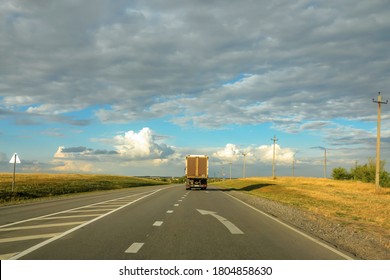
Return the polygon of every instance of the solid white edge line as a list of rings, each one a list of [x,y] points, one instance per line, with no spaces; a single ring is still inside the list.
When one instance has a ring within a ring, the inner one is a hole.
[[[16,260],[40,248],[48,244],[65,236],[83,227],[96,221],[113,213],[132,204],[156,193],[162,190],[163,189],[159,189],[155,191],[137,199],[127,204],[123,205],[123,206],[98,217],[78,226],[52,238],[38,244],[30,248],[19,253],[11,258],[9,259],[12,260]]]
[[[355,260],[349,256],[330,246],[324,243],[293,227],[268,214],[256,208],[237,198],[225,192],[222,192],[225,194],[247,206],[269,218],[288,228],[293,231],[305,237],[315,243],[331,251],[348,260]]]

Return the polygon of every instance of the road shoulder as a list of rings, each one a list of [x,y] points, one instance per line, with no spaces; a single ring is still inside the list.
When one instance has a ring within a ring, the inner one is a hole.
[[[354,228],[327,220],[325,217],[305,211],[263,198],[258,197],[238,191],[229,191],[227,193],[256,208],[279,219],[280,220],[333,245],[340,250],[348,252],[353,255],[358,259],[379,260],[389,259],[390,253],[389,247],[390,243],[390,238],[386,236],[382,236],[374,233],[369,233],[357,230]]]

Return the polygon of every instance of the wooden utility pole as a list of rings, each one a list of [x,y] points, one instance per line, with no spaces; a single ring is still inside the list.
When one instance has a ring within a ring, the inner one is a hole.
[[[292,177],[295,177],[294,167],[295,163],[295,155],[293,156],[292,167]]]
[[[295,161],[296,163],[295,157],[297,152],[293,154],[292,169],[292,177],[295,177]]]
[[[232,161],[229,162],[230,168],[230,181],[232,178]]]
[[[272,173],[273,179],[276,179],[275,172],[275,149],[276,141],[278,141],[278,140],[275,135],[274,138],[271,139],[272,142],[273,140],[273,160]]]
[[[388,103],[388,99],[384,102],[382,102],[380,92],[378,92],[378,99],[376,102],[374,98],[372,100],[373,102],[378,104],[378,108],[377,125],[377,134],[376,153],[376,168],[375,179],[376,191],[379,191],[380,189],[380,137],[381,117],[381,104],[386,104]]]
[[[327,169],[326,164],[327,166],[327,161],[326,156],[327,156],[326,152],[326,148],[324,148],[324,178],[327,178]]]
[[[242,153],[243,157],[243,178],[247,177],[246,176],[246,171],[245,160],[247,153],[242,152],[244,153]]]
[[[313,149],[320,149],[324,151],[324,178],[327,178],[327,148],[320,146],[316,146],[318,147],[310,147]]]

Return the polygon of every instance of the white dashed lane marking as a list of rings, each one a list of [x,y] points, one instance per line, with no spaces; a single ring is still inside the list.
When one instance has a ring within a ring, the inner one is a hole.
[[[155,226],[161,226],[163,223],[163,221],[157,221],[152,225]]]
[[[132,244],[125,252],[126,253],[136,254],[142,247],[145,243],[136,242]],[[155,221],[153,225],[153,226],[158,227],[162,226],[163,225],[163,221]],[[186,197],[189,193],[188,191],[179,201],[178,199],[178,202],[182,202]],[[171,214],[174,213],[174,210],[167,210],[166,212],[167,214]],[[177,207],[181,204],[175,204],[173,206]]]
[[[141,248],[144,244],[145,243],[134,243],[124,252],[127,253],[137,253]]]

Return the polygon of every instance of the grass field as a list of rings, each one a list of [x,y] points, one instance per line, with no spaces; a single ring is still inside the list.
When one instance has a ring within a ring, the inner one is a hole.
[[[222,187],[239,191],[247,192],[253,195],[261,197],[305,210],[324,216],[328,219],[346,225],[354,227],[357,230],[374,231],[390,237],[390,188],[383,188],[380,193],[375,192],[375,185],[370,183],[364,183],[352,181],[338,181],[329,179],[313,178],[303,178],[281,177],[274,180],[271,178],[251,178],[231,180],[227,180],[215,184]]]
[[[0,204],[10,203],[14,203],[32,199],[35,199],[75,193],[96,191],[103,190],[110,190],[143,186],[149,186],[165,184],[167,183],[156,180],[124,176],[96,175],[72,174],[17,174],[13,193],[12,190],[12,174],[6,173],[0,173]]]

